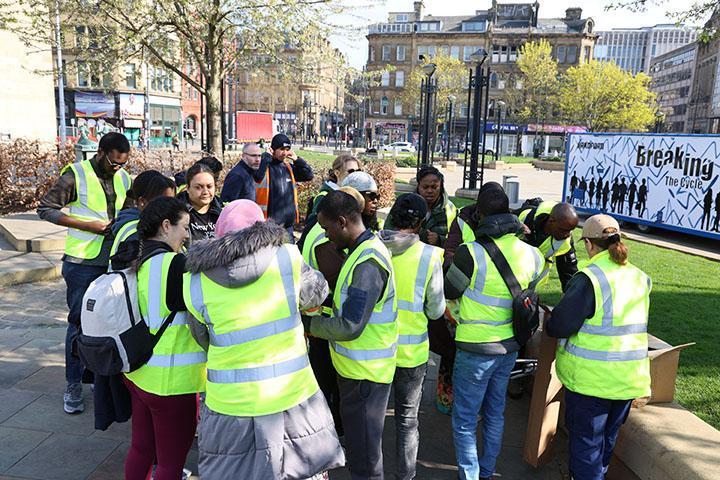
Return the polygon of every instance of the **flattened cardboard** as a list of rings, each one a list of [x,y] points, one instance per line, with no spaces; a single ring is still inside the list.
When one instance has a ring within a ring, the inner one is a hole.
[[[555,371],[555,354],[557,346],[557,339],[547,336],[544,332],[540,332],[529,342],[526,350],[531,358],[532,353],[537,353],[538,365],[535,377],[523,452],[523,459],[535,468],[551,460],[553,443],[556,435],[562,397],[561,392],[563,387]]]

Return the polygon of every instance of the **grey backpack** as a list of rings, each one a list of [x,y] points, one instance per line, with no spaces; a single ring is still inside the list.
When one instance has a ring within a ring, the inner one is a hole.
[[[130,269],[106,272],[92,282],[84,295],[81,312],[81,333],[77,339],[77,353],[84,365],[96,374],[109,376],[138,369],[148,361],[153,353],[153,349],[168,326],[174,319],[176,312],[172,312],[164,322],[156,334],[152,334],[138,307],[137,280],[137,273]]]

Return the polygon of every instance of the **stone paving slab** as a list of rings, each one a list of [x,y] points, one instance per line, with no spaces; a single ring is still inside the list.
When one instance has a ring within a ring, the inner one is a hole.
[[[19,390],[13,388],[0,391],[0,424],[25,407],[39,398],[41,394],[36,392],[19,391]]]
[[[34,449],[48,437],[52,434],[46,432],[23,429],[18,429],[0,426],[0,452],[3,452],[0,456],[0,471],[5,471],[14,465]]]
[[[107,459],[118,446],[119,442],[108,439],[96,439],[92,442],[88,442],[85,436],[57,433],[53,434],[6,472],[10,474],[24,478],[43,480],[62,480],[87,478],[101,464]]]
[[[0,217],[0,233],[17,251],[24,252],[43,252],[63,250],[64,248],[67,231],[67,227],[62,227],[40,219],[36,213],[32,212],[12,214]]]

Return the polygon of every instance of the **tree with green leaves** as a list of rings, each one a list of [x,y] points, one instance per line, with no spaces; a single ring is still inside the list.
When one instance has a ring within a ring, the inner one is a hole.
[[[676,23],[681,24],[689,23],[696,24],[705,23],[712,14],[719,8],[720,4],[717,0],[696,0],[692,2],[672,2],[668,0],[609,0],[606,5],[606,10],[628,10],[634,12],[645,12],[649,8],[668,7],[665,14],[670,18],[674,19]],[[705,42],[718,34],[718,27],[715,25],[705,24],[700,33],[700,39]]]
[[[657,109],[655,94],[649,90],[650,77],[641,72],[635,75],[625,71],[612,62],[591,61],[571,68],[563,75],[559,91],[559,105],[566,120],[572,124],[581,125],[594,132],[618,130],[623,131],[646,131],[654,122]]]
[[[205,96],[208,142],[208,149],[218,156],[222,153],[221,111],[221,85],[227,75],[234,72],[266,66],[283,67],[288,82],[300,83],[304,75],[318,71],[317,60],[330,61],[338,56],[327,53],[331,47],[325,39],[338,28],[329,21],[348,8],[339,0],[177,0],[157,1],[141,0],[0,0],[0,24],[16,33],[28,44],[44,48],[55,43],[55,13],[58,8],[63,25],[62,34],[80,24],[92,27],[95,48],[76,49],[77,59],[89,57],[108,71],[132,59],[139,59],[171,71]],[[302,48],[307,55],[292,57],[281,54],[287,45]],[[343,65],[322,70],[337,73],[335,80],[342,85],[344,80]],[[14,22],[19,9],[31,22]],[[197,68],[197,75],[191,75],[186,67],[189,63]]]
[[[552,56],[552,48],[549,42],[543,39],[537,42],[530,42],[525,44],[520,48],[517,63],[520,72],[516,79],[515,85],[509,85],[505,90],[503,99],[506,103],[510,121],[520,124],[534,123],[538,124],[543,123],[552,116],[559,84],[558,77],[558,63]]]

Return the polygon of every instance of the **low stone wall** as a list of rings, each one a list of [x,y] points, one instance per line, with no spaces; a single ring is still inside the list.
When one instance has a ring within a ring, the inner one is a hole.
[[[626,423],[621,429],[608,476],[608,480],[710,480],[719,478],[720,464],[720,432],[678,404],[672,403],[651,404],[639,409],[632,409]]]
[[[558,171],[565,171],[565,161],[560,162],[554,161],[534,160],[532,163],[535,168],[543,170]]]

